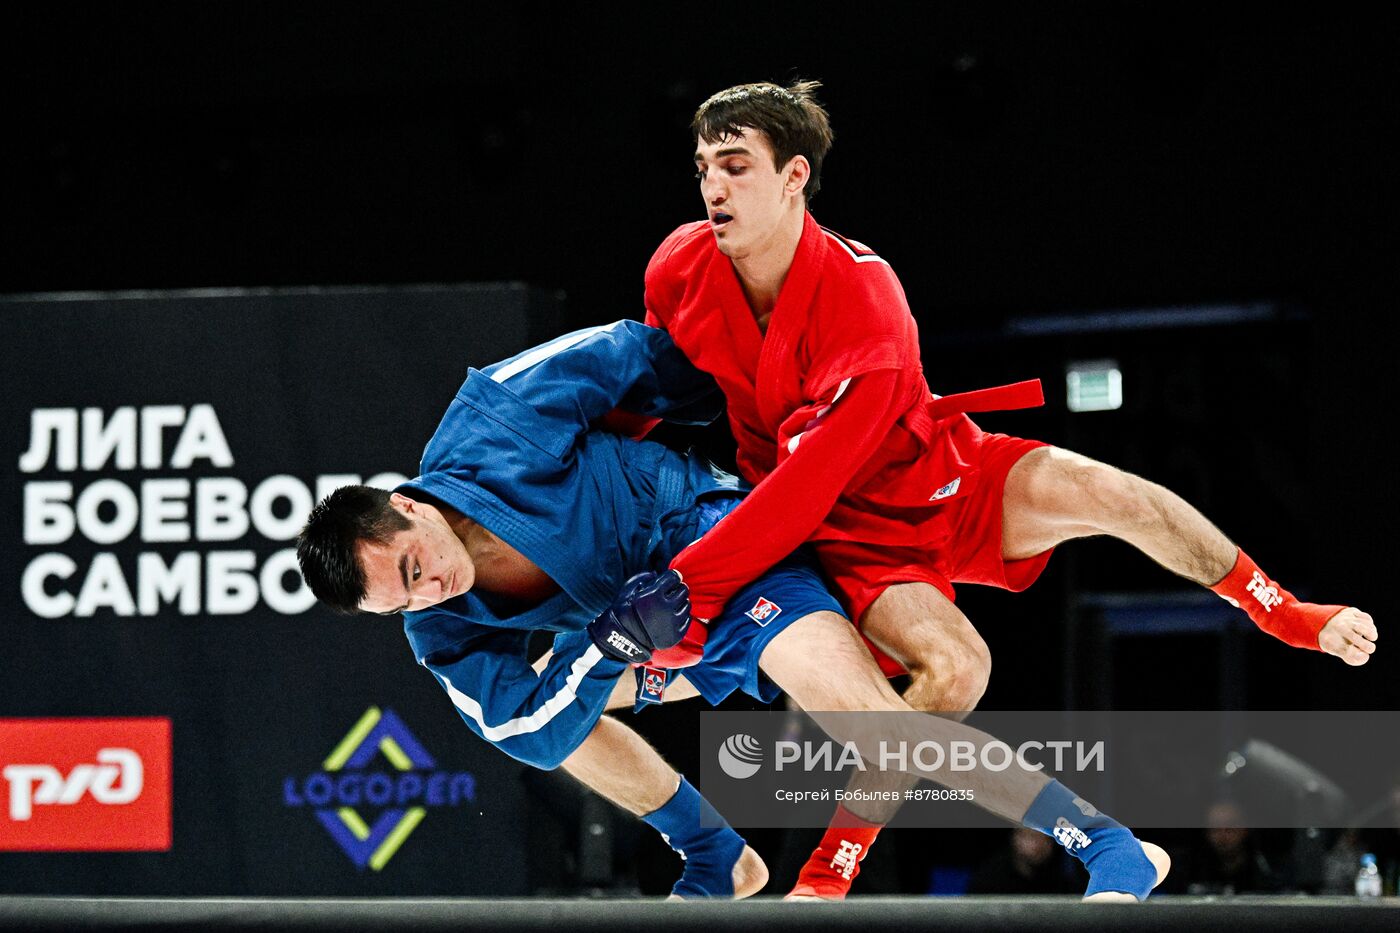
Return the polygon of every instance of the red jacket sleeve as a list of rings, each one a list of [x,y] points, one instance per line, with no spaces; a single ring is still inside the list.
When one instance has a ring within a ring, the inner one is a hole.
[[[750,582],[801,545],[829,513],[845,487],[863,464],[877,451],[902,411],[901,371],[885,369],[858,376],[835,386],[829,396],[798,409],[783,422],[778,436],[779,457],[776,469],[759,483],[748,497],[708,533],[677,555],[671,565],[689,585],[693,616],[712,620],[737,589]]]

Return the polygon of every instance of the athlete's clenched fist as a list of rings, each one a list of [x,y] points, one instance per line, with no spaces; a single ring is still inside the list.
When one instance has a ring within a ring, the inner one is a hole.
[[[1330,619],[1319,633],[1318,644],[1322,651],[1340,658],[1350,665],[1359,666],[1367,662],[1376,649],[1377,628],[1370,614],[1349,606]]]

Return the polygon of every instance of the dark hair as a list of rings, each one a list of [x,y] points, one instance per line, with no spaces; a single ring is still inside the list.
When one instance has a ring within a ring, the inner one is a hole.
[[[698,108],[690,124],[694,138],[712,144],[748,129],[761,130],[767,137],[774,151],[775,169],[779,170],[796,155],[805,156],[812,171],[803,192],[808,203],[819,191],[822,162],[832,146],[834,136],[827,113],[813,95],[821,83],[813,80],[795,82],[786,88],[767,82],[739,85],[714,94]]]
[[[339,488],[323,499],[312,511],[297,540],[297,557],[303,577],[315,596],[336,611],[345,614],[357,613],[366,591],[365,575],[356,555],[357,543],[362,540],[384,544],[396,533],[411,527],[410,520],[391,505],[389,491],[361,485],[352,485]]]

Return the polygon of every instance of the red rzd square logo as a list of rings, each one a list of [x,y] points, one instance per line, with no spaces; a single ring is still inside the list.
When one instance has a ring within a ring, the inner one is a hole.
[[[119,719],[0,719],[0,851],[168,851],[171,847],[171,723],[167,718],[123,718]]]

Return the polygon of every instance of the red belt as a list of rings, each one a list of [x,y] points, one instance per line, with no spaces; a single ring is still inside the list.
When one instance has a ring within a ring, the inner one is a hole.
[[[927,414],[935,420],[959,413],[1014,410],[1036,407],[1044,404],[1043,390],[1039,378],[1016,383],[970,391],[946,396],[936,397],[926,407]]]

